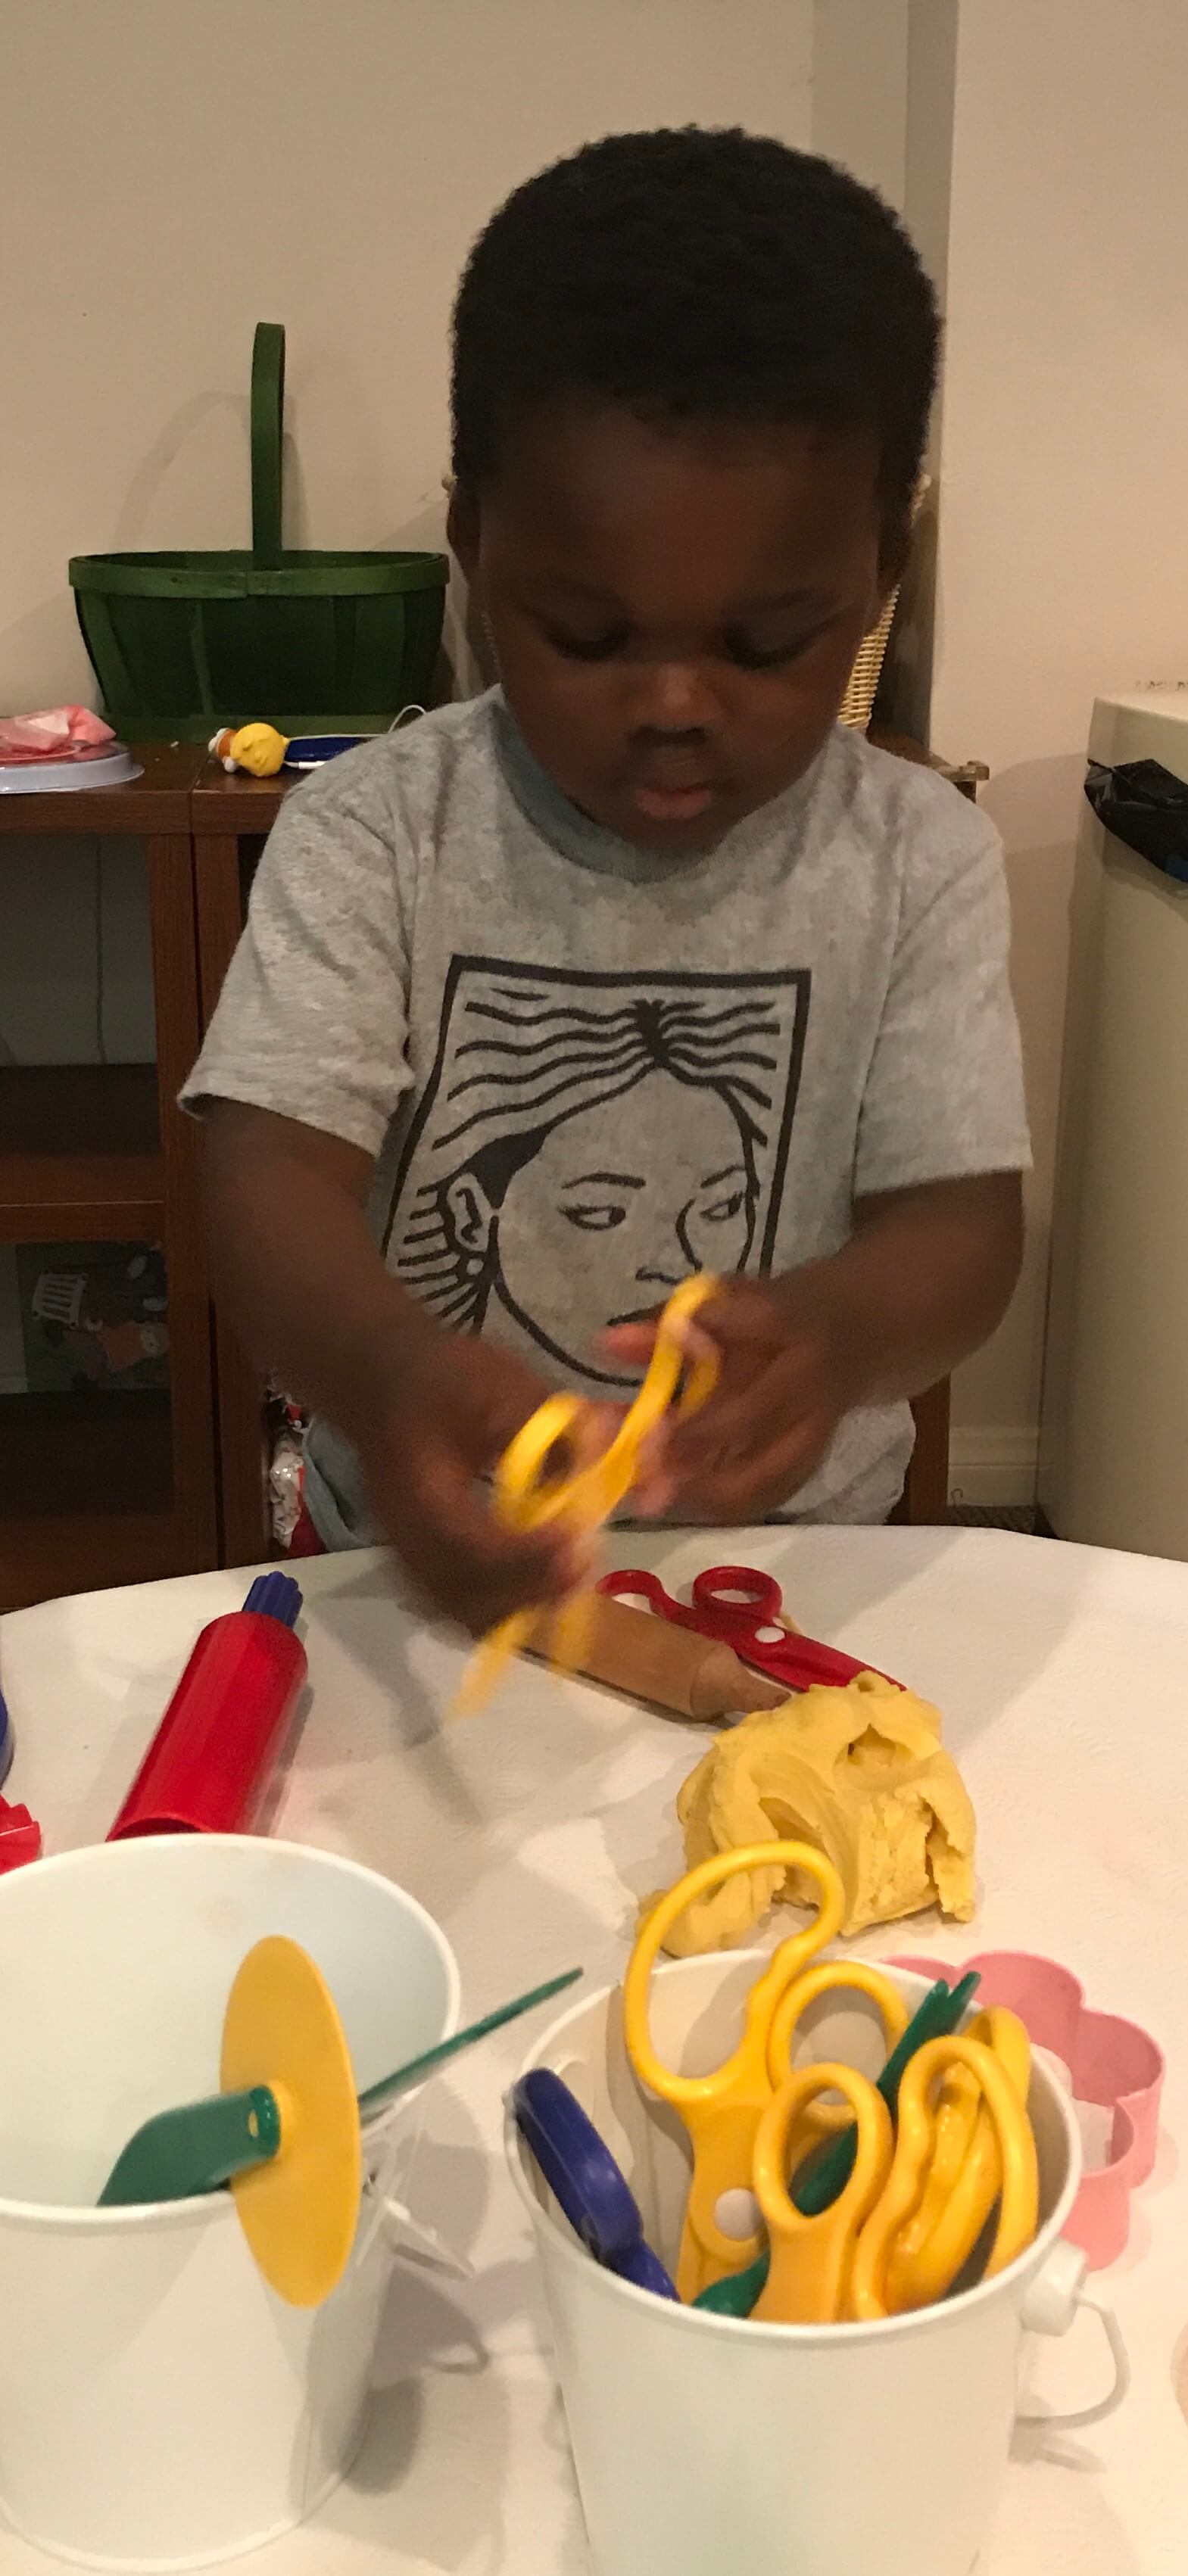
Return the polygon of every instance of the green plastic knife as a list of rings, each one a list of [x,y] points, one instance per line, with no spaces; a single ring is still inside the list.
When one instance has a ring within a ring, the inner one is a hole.
[[[238,2175],[273,2159],[282,2144],[282,2121],[276,2096],[267,2084],[216,2095],[154,2115],[138,2129],[119,2155],[99,2197],[99,2207],[139,2205],[212,2193]],[[358,2096],[363,2119],[505,2024],[562,1993],[583,1974],[575,1968],[527,1992],[426,2051]]]

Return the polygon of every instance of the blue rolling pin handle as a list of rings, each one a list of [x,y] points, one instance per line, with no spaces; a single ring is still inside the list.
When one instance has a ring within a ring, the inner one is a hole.
[[[300,1588],[294,1579],[279,1571],[255,1577],[243,1605],[245,1611],[273,1617],[283,1626],[293,1629],[302,1606],[302,1596]]]
[[[12,1762],[14,1745],[12,1728],[3,1694],[0,1692],[0,1786],[2,1786]]]

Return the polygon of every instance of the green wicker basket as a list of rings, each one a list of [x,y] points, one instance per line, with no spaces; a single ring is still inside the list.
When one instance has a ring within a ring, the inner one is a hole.
[[[285,333],[280,325],[260,323],[255,331],[251,386],[252,551],[131,553],[74,557],[68,567],[83,637],[102,691],[105,714],[122,738],[205,740],[220,726],[264,718],[288,734],[381,732],[404,706],[428,701],[440,642],[449,560],[428,552],[286,551],[282,544],[282,450]]]

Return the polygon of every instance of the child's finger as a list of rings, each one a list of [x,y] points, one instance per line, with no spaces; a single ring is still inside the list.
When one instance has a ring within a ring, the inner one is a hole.
[[[650,1360],[655,1345],[656,1329],[651,1323],[610,1327],[596,1336],[595,1347],[598,1352],[619,1362],[626,1370],[643,1372]]]
[[[655,1350],[659,1317],[656,1324],[647,1323],[611,1327],[598,1336],[598,1348],[634,1367],[646,1368]],[[698,1319],[676,1317],[670,1328],[672,1337],[691,1361],[720,1358],[722,1346]]]
[[[676,1489],[670,1466],[672,1424],[667,1418],[645,1436],[639,1450],[634,1481],[628,1498],[632,1511],[647,1517],[658,1516],[668,1508]]]
[[[422,1457],[411,1497],[413,1508],[400,1535],[401,1551],[437,1601],[477,1635],[521,1607],[563,1599],[580,1586],[588,1570],[588,1550],[560,1526],[525,1532],[507,1528],[497,1518],[464,1462],[443,1449]]]
[[[702,1411],[672,1426],[665,1462],[678,1483],[711,1467],[718,1461],[759,1456],[772,1440],[795,1429],[808,1406],[788,1399],[786,1391],[777,1411],[773,1390],[766,1374],[738,1395],[711,1397]]]
[[[702,1407],[671,1423],[669,1446],[672,1470],[681,1477],[701,1471],[717,1457],[758,1455],[771,1439],[793,1433],[800,1421],[818,1410],[823,1394],[819,1361],[812,1351],[771,1353],[770,1342],[764,1353],[755,1348],[731,1366],[728,1354],[719,1380]]]
[[[625,1417],[627,1406],[618,1404],[593,1402],[586,1406],[574,1436],[574,1444],[580,1467],[587,1467],[596,1463],[611,1445]]]

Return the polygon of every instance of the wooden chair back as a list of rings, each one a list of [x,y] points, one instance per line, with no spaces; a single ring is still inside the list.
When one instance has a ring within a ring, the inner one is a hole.
[[[902,1496],[890,1515],[891,1523],[918,1526],[945,1525],[949,1517],[950,1381],[947,1377],[913,1400],[912,1410],[916,1428],[916,1438]]]

